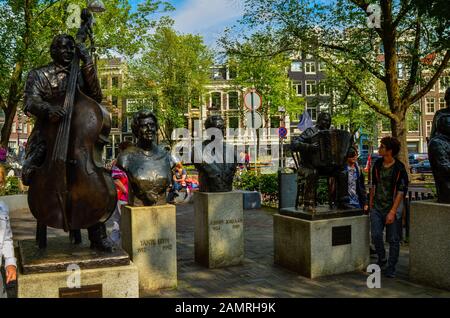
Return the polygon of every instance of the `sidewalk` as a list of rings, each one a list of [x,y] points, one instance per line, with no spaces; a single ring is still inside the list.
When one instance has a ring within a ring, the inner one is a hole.
[[[416,284],[408,281],[408,247],[402,246],[398,269],[398,276],[395,280],[382,277],[381,289],[368,289],[366,285],[368,273],[358,272],[337,275],[310,280],[273,264],[273,232],[272,215],[275,210],[248,210],[244,211],[245,260],[243,265],[220,269],[210,270],[194,263],[194,217],[193,204],[177,205],[177,242],[178,264],[178,289],[155,292],[154,297],[235,297],[239,298],[246,297],[394,297],[450,297],[450,292]],[[14,211],[11,215],[14,237],[16,241],[34,237],[35,225],[34,219],[28,211]],[[49,229],[49,236],[69,236],[60,230]]]

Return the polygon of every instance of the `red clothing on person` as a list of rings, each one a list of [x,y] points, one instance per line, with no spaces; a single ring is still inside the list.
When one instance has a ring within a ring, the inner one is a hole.
[[[128,182],[128,178],[125,172],[113,165],[112,170],[112,178],[115,180],[119,180],[124,186],[127,191],[127,192],[123,192],[120,188],[116,186],[118,199],[120,201],[128,202]]]

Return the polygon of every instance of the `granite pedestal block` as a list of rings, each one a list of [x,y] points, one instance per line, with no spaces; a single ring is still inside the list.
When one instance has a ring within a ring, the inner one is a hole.
[[[217,268],[241,264],[244,258],[243,211],[243,193],[235,192],[209,193],[195,192],[194,197],[195,223],[195,261],[198,263],[210,268]]]
[[[235,192],[242,193],[243,197],[243,210],[260,209],[261,207],[261,193],[257,191],[245,191],[241,190]]]
[[[138,269],[129,259],[128,255],[121,249],[113,253],[102,253],[89,248],[88,242],[80,245],[69,244],[67,237],[49,238],[47,249],[39,249],[34,240],[19,241],[19,249],[18,298],[134,298],[139,297],[138,276]]]
[[[369,263],[369,221],[366,215],[353,216],[315,220],[310,220],[283,215],[274,214],[274,263],[309,278],[317,277],[361,270],[365,271]]]
[[[410,279],[419,283],[445,289],[450,290],[450,204],[442,204],[432,201],[411,201],[409,246],[410,252]]]
[[[134,207],[126,206],[122,208],[121,224],[122,246],[129,254],[133,263],[137,266],[139,273],[139,285],[141,293],[151,292],[159,289],[172,288],[177,288],[177,266],[176,243],[176,209],[174,205],[163,205],[159,206]]]

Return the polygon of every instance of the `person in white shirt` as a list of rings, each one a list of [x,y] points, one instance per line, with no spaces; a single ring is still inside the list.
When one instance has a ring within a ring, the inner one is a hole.
[[[10,227],[9,209],[5,202],[0,201],[0,262],[4,262],[6,280],[4,283],[3,280],[2,275],[0,275],[0,298],[6,298],[6,293],[5,286],[11,282],[15,281],[17,278],[17,262],[14,253],[14,248],[13,243],[11,225]],[[3,186],[5,182],[5,175],[4,168],[0,165],[0,186]]]

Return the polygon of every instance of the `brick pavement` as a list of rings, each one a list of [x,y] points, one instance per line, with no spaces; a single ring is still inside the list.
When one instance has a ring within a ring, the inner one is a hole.
[[[173,290],[162,290],[146,296],[155,297],[256,297],[260,298],[269,297],[419,297],[450,297],[450,292],[416,284],[408,280],[408,246],[402,246],[398,269],[398,276],[395,280],[382,277],[381,289],[368,289],[366,285],[367,273],[361,272],[356,272],[325,277],[312,280],[298,275],[273,264],[273,232],[272,215],[276,211],[267,209],[244,211],[245,259],[243,265],[220,269],[208,269],[196,264],[194,260],[194,213],[192,204],[177,205],[177,242],[178,264],[178,288]],[[16,241],[27,238],[33,238],[34,234],[35,221],[28,211],[13,211],[11,215],[13,231]],[[48,236],[68,236],[63,231],[51,229]]]

